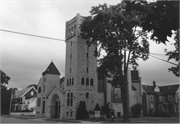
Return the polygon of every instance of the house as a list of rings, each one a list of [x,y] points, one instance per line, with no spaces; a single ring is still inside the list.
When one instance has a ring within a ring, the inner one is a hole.
[[[33,86],[31,87],[25,88],[21,90],[15,90],[15,91],[13,95],[12,100],[11,115],[14,114],[16,114],[22,112],[31,112],[35,111],[34,109],[36,106],[36,101],[37,91]]]
[[[179,104],[180,90],[180,86],[179,84],[175,85],[157,86],[155,80],[153,83],[153,86],[145,85],[143,85],[143,100],[142,98],[143,106],[143,112],[146,117],[146,115],[150,115],[161,116],[163,114],[164,116],[164,114],[172,116],[178,116],[179,114]]]

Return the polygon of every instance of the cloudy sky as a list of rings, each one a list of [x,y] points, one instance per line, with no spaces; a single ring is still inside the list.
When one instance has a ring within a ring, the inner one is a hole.
[[[15,31],[55,38],[61,39],[65,39],[65,23],[72,18],[79,12],[82,16],[88,16],[90,11],[91,7],[100,4],[106,3],[110,5],[117,4],[119,0],[110,1],[96,0],[65,0],[55,0],[43,1],[39,0],[35,1],[25,0],[17,0],[19,1],[11,0],[1,0],[0,21],[0,28],[2,29]],[[22,88],[26,87],[31,84],[37,84],[40,78],[43,71],[45,70],[52,60],[55,64],[61,73],[61,77],[64,76],[65,68],[65,42],[39,38],[16,34],[0,31],[0,67],[7,75],[11,77],[8,87],[15,87]],[[172,65],[168,63],[162,61],[155,58],[150,57],[146,62],[139,61],[139,68],[141,75],[143,84],[152,84],[152,81],[156,81],[158,85],[174,84],[178,84],[178,78],[173,75],[174,74],[168,72],[167,68],[171,67]],[[173,49],[173,47],[169,44],[166,45],[162,44],[157,45],[157,44],[151,41],[150,45],[150,52],[155,53],[164,54],[164,48]],[[160,55],[156,57],[159,57],[163,59],[167,59],[167,56]]]

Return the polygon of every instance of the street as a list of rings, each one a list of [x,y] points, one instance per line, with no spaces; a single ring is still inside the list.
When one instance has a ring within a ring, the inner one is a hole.
[[[59,119],[49,118],[51,119],[45,118],[39,118],[23,117],[25,116],[19,117],[13,117],[5,116],[1,116],[1,120],[0,122],[3,123],[63,123],[61,124],[68,123],[112,123],[110,118],[109,118],[105,120],[97,120],[95,121],[94,119],[80,120]],[[128,123],[177,123],[175,124],[179,123],[179,118],[175,117],[144,117],[142,118],[130,118],[130,122]],[[122,118],[115,118],[113,123],[123,123]]]
[[[33,119],[24,119],[16,118],[5,116],[1,116],[1,121],[0,122],[3,123],[50,123],[48,122],[43,121],[45,122],[41,121],[43,120]]]

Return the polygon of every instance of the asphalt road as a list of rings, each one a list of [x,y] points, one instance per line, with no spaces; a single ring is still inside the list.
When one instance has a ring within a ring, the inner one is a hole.
[[[1,121],[0,122],[3,123],[52,123],[50,122],[45,122],[41,120],[35,119],[22,119],[9,117],[5,116],[1,116]]]

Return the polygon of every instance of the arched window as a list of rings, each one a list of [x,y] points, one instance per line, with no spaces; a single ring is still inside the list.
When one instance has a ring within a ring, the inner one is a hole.
[[[81,79],[81,84],[84,85],[84,78]]]
[[[71,87],[71,77],[70,80],[70,84],[69,84]]]
[[[41,87],[38,88],[38,93],[41,93]]]
[[[69,80],[67,78],[67,87],[69,84]]]
[[[89,98],[89,93],[86,93],[86,98]]]
[[[90,83],[92,87],[93,85],[93,79],[91,77]]]
[[[89,80],[90,79],[86,78],[86,85],[89,85]]]
[[[76,35],[76,25],[74,25],[74,35]]]
[[[75,35],[74,34],[73,27],[71,27],[71,36]]]
[[[71,37],[71,30],[70,27],[68,32],[69,36],[67,37]]]
[[[74,78],[72,78],[72,85],[74,85]]]

